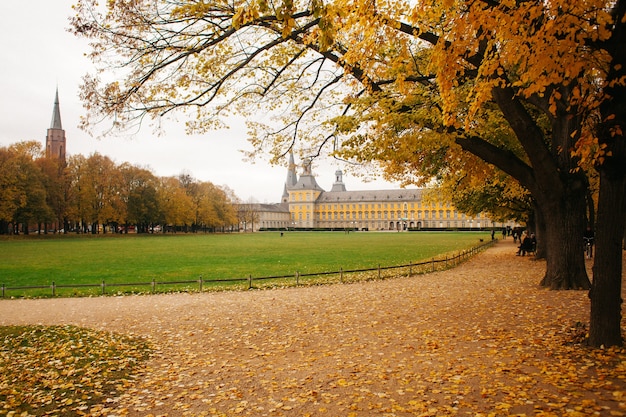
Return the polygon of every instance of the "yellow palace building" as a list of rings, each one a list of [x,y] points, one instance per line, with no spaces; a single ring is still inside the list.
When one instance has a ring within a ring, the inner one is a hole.
[[[406,189],[363,191],[348,191],[343,181],[342,172],[336,171],[333,185],[330,191],[326,191],[319,186],[311,170],[310,164],[305,164],[299,178],[296,172],[296,166],[292,155],[290,155],[289,166],[281,203],[277,204],[255,204],[256,218],[252,225],[244,225],[244,229],[263,230],[273,229],[336,230],[384,230],[388,231],[453,229],[470,230],[507,226],[507,224],[493,222],[483,214],[468,216],[459,212],[448,202],[436,202],[423,199],[424,189]]]

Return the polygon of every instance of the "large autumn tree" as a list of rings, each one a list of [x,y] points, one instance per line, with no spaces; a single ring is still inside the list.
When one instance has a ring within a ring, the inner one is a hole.
[[[614,233],[623,233],[623,220],[614,225],[606,213],[623,212],[623,170],[623,66],[623,5],[621,1],[519,2],[508,1],[374,2],[364,0],[248,2],[152,0],[112,1],[100,10],[93,0],[78,1],[73,31],[92,40],[92,58],[113,82],[102,82],[97,73],[85,79],[83,98],[90,113],[85,122],[107,116],[120,128],[142,120],[146,114],[159,117],[175,109],[191,109],[197,116],[188,123],[191,130],[212,128],[229,112],[253,116],[259,107],[278,116],[277,128],[254,124],[253,150],[268,149],[276,157],[284,154],[298,138],[305,138],[306,151],[316,153],[326,144],[333,144],[338,154],[356,149],[363,160],[390,162],[401,156],[420,178],[466,151],[497,167],[530,191],[545,225],[547,268],[544,284],[551,288],[587,288],[590,284],[583,265],[582,246],[587,178],[579,163],[593,159],[600,174],[597,253],[606,252],[606,265],[595,269],[592,297],[592,329],[600,329],[611,315],[610,325],[596,338],[591,330],[591,343],[621,344],[619,292],[608,294],[621,284],[621,253],[614,248]],[[404,148],[415,152],[394,152]]]

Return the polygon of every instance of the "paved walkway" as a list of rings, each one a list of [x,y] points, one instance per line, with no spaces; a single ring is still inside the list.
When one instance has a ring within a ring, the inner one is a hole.
[[[545,262],[515,255],[516,249],[510,237],[453,270],[412,277],[352,284],[241,292],[178,294],[66,299],[0,300],[0,324],[71,324],[149,338],[158,350],[138,382],[121,396],[111,399],[100,415],[146,415],[353,416],[478,415],[495,411],[495,415],[550,413],[561,416],[566,408],[609,415],[610,411],[626,413],[626,403],[625,380],[612,377],[616,365],[610,361],[591,366],[596,354],[569,343],[575,322],[588,323],[589,301],[585,291],[550,291],[538,286],[545,269]]]

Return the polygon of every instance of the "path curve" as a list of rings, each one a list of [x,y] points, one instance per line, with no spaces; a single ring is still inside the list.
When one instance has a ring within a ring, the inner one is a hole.
[[[508,412],[525,413],[548,409],[567,396],[570,389],[579,392],[566,403],[572,407],[592,404],[626,412],[626,406],[608,393],[599,396],[596,389],[584,389],[583,379],[558,385],[537,370],[542,366],[550,367],[556,359],[545,355],[548,350],[559,349],[573,323],[588,322],[589,300],[585,291],[550,291],[538,286],[545,269],[545,262],[517,256],[511,238],[500,242],[455,269],[411,277],[359,283],[267,290],[73,298],[0,300],[0,325],[68,324],[148,338],[157,349],[137,384],[99,408],[92,409],[90,415],[173,416],[225,415],[274,416],[383,416],[447,415],[488,412],[509,403]]]

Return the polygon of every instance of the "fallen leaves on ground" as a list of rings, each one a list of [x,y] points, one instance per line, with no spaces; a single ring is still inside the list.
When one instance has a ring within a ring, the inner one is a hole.
[[[626,416],[626,349],[590,349],[581,344],[587,332],[589,301],[586,291],[550,291],[537,286],[546,267],[543,263],[515,256],[513,245],[504,242],[453,270],[406,278],[328,286],[210,294],[181,294],[73,300],[71,308],[61,303],[50,315],[52,300],[18,300],[10,306],[23,310],[11,320],[63,322],[147,337],[155,352],[135,379],[107,401],[102,411],[92,407],[91,415],[134,416],[425,416]],[[40,314],[32,310],[37,304],[48,309]],[[4,306],[0,302],[0,324]]]
[[[90,330],[71,326],[8,326],[0,328],[0,413],[8,416],[53,415],[88,415],[92,411],[102,409],[107,398],[117,397],[134,383],[133,372],[147,357],[149,351],[145,342],[106,332]]]

